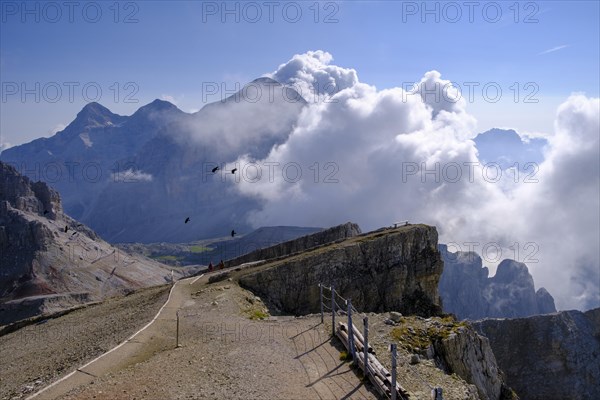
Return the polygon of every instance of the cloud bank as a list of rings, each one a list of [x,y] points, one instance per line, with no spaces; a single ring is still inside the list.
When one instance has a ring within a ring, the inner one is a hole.
[[[249,217],[254,225],[276,225],[327,226],[351,220],[357,222],[365,229],[374,229],[400,220],[437,225],[442,243],[455,243],[462,250],[474,250],[483,255],[486,264],[492,267],[503,258],[513,258],[527,263],[538,287],[543,285],[555,296],[558,307],[584,309],[600,306],[599,204],[599,99],[576,95],[570,97],[556,110],[554,135],[548,138],[543,161],[528,171],[502,169],[492,163],[479,160],[477,147],[472,139],[477,135],[476,122],[450,83],[437,71],[426,72],[412,91],[394,88],[380,90],[359,80],[356,71],[332,65],[332,55],[321,50],[295,56],[271,74],[274,79],[302,90],[328,96],[305,106],[285,142],[272,147],[265,158],[240,157],[237,161],[242,166],[252,163],[264,166],[261,179],[243,179],[235,186],[240,193],[261,199],[264,206]]]

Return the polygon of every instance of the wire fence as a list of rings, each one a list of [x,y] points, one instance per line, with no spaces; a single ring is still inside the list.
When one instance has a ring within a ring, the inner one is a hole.
[[[372,348],[369,344],[369,331],[368,314],[359,312],[352,304],[351,299],[345,299],[335,288],[333,284],[330,288],[319,283],[320,296],[321,322],[324,322],[326,312],[331,313],[332,321],[332,336],[338,336],[346,346],[352,359],[362,370],[365,376],[369,378],[380,394],[389,399],[395,400],[400,399],[408,399],[408,392],[401,387],[397,380],[397,365],[406,365],[411,374],[424,386],[430,391],[432,400],[443,400],[442,393],[442,388],[433,386],[419,374],[418,370],[414,368],[409,359],[397,354],[395,343],[389,344],[392,370],[388,371],[377,359]],[[358,317],[362,317],[363,325],[362,333],[354,325],[353,318],[358,321]],[[375,334],[375,338],[384,342],[388,340],[386,333]],[[336,327],[336,317],[339,321]]]

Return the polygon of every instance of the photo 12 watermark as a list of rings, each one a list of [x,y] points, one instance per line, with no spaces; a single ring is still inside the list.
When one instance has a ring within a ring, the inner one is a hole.
[[[131,1],[1,1],[0,6],[0,20],[4,23],[48,23],[52,24],[61,23],[89,23],[93,24],[105,21],[116,23],[131,24],[139,22],[140,3]]]
[[[274,183],[283,181],[290,184],[297,183],[304,179],[312,182],[316,184],[321,183],[326,184],[339,183],[338,173],[340,169],[338,164],[332,161],[320,162],[316,161],[312,164],[308,164],[291,161],[286,162],[268,161],[259,161],[239,162],[240,161],[229,164],[213,162],[206,162],[202,163],[202,181],[206,182],[210,180],[218,179],[222,182],[231,181],[237,183],[243,182],[248,183],[256,183],[263,182]]]
[[[101,163],[93,161],[84,162],[74,161],[54,161],[42,163],[38,162],[19,162],[3,161],[17,170],[20,174],[28,177],[34,181],[43,181],[50,184],[55,184],[59,182],[67,182],[71,183],[75,182],[96,183],[102,182],[125,183],[139,183],[152,181],[154,176],[140,169],[135,163],[130,161],[120,162],[115,162],[110,165],[102,165]]]
[[[202,82],[201,87],[202,103],[221,101],[220,102],[270,103],[269,104],[280,102],[295,103],[301,102],[314,103],[336,103],[337,99],[334,97],[340,90],[334,82],[326,82],[319,86],[302,87],[296,84],[281,84],[275,81],[263,80],[259,82],[254,81],[249,83],[242,84],[241,82]]]
[[[477,23],[481,22],[495,24],[505,19],[514,23],[535,24],[539,23],[540,6],[538,2],[528,1],[456,1],[401,1],[401,23],[413,22],[428,23]]]
[[[201,17],[202,23],[216,22],[223,23],[274,23],[281,22],[293,24],[303,21],[326,24],[334,24],[339,22],[340,2],[330,1],[202,1]]]
[[[497,103],[505,97],[507,97],[515,103],[534,104],[539,103],[538,95],[540,88],[536,82],[513,82],[509,85],[503,85],[499,82],[491,81],[479,82],[481,81],[471,81],[457,82],[453,81],[444,83],[439,82],[429,83],[403,82],[401,86],[403,90],[403,102],[409,101],[407,96],[420,95],[425,103],[455,103],[463,99],[469,103],[473,103],[481,100],[487,103]]]
[[[214,323],[201,321],[202,315],[191,313],[183,313],[182,317],[189,320],[193,319],[197,321],[200,326],[194,326],[195,332],[199,332],[199,336],[203,342],[216,342],[231,343],[235,342],[258,343],[270,344],[276,342],[287,342],[292,341],[301,335],[310,335],[313,339],[313,343],[319,343],[328,338],[328,335],[319,329],[312,329],[307,331],[301,324],[291,322],[286,324],[282,324],[268,321],[260,322],[249,321],[245,322],[226,322]],[[306,336],[301,339],[306,341]]]
[[[54,81],[50,82],[1,81],[1,102],[6,103],[10,101],[17,101],[23,103],[49,103],[66,102],[73,103],[77,101],[92,102],[100,102],[103,100],[111,100],[115,103],[138,103],[139,99],[135,96],[139,93],[139,87],[137,83],[132,81],[126,82],[113,82],[108,85],[103,85],[97,82],[79,82],[75,81],[61,82]]]
[[[503,181],[504,178],[513,183],[539,183],[539,179],[536,177],[539,171],[539,165],[534,162],[530,162],[522,163],[516,162],[508,168],[503,168],[499,163],[493,162],[486,163],[478,162],[445,162],[447,163],[437,162],[430,163],[424,162],[415,162],[409,161],[400,163],[401,179],[402,183],[407,183],[410,181],[419,181],[422,183],[449,183],[453,184],[461,182],[466,182],[473,183],[479,177],[488,183],[497,183]]]
[[[495,264],[505,259],[509,259],[527,264],[534,264],[539,262],[538,255],[540,247],[537,242],[531,241],[521,242],[517,241],[510,243],[502,243],[494,241],[488,242],[467,241],[463,242],[450,242],[446,243],[448,254],[447,256],[450,262],[474,262],[477,258],[478,254],[484,262]]]

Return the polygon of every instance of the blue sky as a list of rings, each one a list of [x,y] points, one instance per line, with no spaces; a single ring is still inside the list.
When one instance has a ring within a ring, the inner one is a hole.
[[[198,110],[206,100],[202,89],[208,83],[222,84],[230,90],[275,69],[295,54],[321,49],[333,54],[335,65],[356,69],[360,80],[381,89],[402,86],[421,79],[425,72],[435,69],[445,78],[461,84],[475,81],[473,102],[467,108],[477,119],[480,132],[495,126],[516,128],[520,131],[549,133],[552,129],[556,107],[575,91],[596,97],[599,93],[600,10],[598,1],[475,2],[471,9],[468,2],[427,2],[429,14],[423,15],[423,2],[389,1],[303,2],[240,2],[202,1],[174,2],[153,1],[121,2],[78,2],[72,12],[62,3],[2,1],[0,35],[0,79],[2,83],[0,122],[1,142],[16,145],[43,136],[70,122],[86,102],[82,86],[88,85],[87,99],[96,99],[114,112],[127,115],[156,98],[173,99],[183,111]],[[496,104],[486,100],[481,89],[486,83],[502,89],[500,100]],[[31,93],[22,100],[23,85],[40,95],[39,103]],[[525,103],[527,94],[538,103]],[[68,98],[69,84],[73,89],[73,99]],[[96,96],[95,87],[102,89],[102,96]],[[57,95],[56,86],[61,87],[62,94]],[[223,15],[226,8],[234,12]],[[270,21],[269,6],[273,13]]]

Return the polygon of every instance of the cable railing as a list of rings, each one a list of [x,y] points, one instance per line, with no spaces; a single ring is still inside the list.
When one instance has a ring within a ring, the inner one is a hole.
[[[352,359],[369,379],[381,395],[388,399],[397,400],[408,400],[409,396],[407,391],[397,382],[397,364],[405,365],[405,361],[401,359],[397,353],[396,344],[390,344],[391,362],[392,370],[388,371],[375,356],[375,352],[369,344],[369,329],[368,316],[358,311],[352,304],[351,300],[345,298],[338,293],[333,284],[330,288],[319,283],[320,293],[320,300],[321,322],[324,323],[325,313],[331,313],[332,323],[332,336],[337,336],[347,348]],[[433,400],[442,400],[442,389],[429,384],[410,363],[406,362],[408,368],[418,381],[427,386],[431,392]],[[352,321],[358,316],[362,316],[363,326],[362,334]],[[336,317],[339,321],[336,326]],[[343,305],[338,304],[338,299]]]

